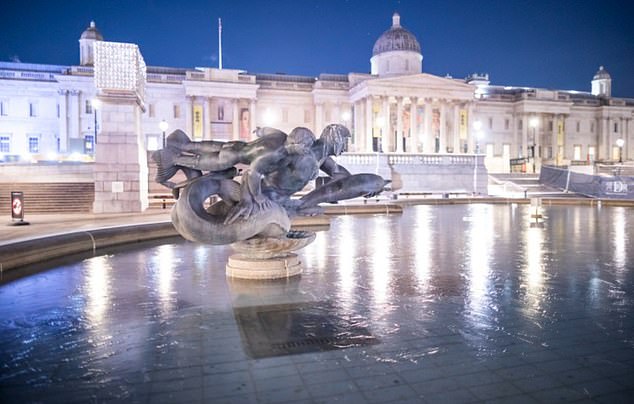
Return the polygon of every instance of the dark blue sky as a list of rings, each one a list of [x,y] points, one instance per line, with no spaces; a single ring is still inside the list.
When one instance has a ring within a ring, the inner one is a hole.
[[[489,73],[492,84],[540,87],[589,91],[591,78],[601,64],[612,74],[613,95],[634,98],[634,13],[631,1],[607,0],[533,0],[435,0],[277,0],[257,1],[235,0],[180,1],[172,0],[71,0],[59,1],[4,0],[0,17],[0,60],[7,61],[17,58],[23,62],[55,64],[77,64],[79,60],[78,39],[91,20],[95,21],[105,40],[137,43],[148,65],[181,67],[218,66],[217,18],[223,19],[223,67],[262,73],[283,73],[316,76],[320,73],[369,72],[372,45],[390,25],[393,11],[400,12],[402,25],[416,35],[422,46],[424,72],[462,78],[473,72]]]

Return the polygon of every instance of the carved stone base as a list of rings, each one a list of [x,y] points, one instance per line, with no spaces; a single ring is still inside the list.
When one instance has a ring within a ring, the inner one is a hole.
[[[273,279],[286,278],[298,275],[302,272],[302,264],[297,255],[293,253],[289,253],[283,256],[264,258],[255,258],[240,254],[235,254],[229,257],[226,267],[226,275],[230,277],[245,279]]]

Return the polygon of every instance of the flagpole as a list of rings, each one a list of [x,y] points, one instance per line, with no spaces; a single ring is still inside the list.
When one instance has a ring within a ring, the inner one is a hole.
[[[219,69],[222,70],[222,29],[221,18],[218,18],[218,39],[219,59]]]

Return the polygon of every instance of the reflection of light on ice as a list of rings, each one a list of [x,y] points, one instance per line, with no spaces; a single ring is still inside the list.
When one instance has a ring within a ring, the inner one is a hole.
[[[491,250],[494,240],[492,210],[492,206],[488,205],[473,205],[469,208],[471,219],[471,224],[468,237],[469,267],[470,271],[469,282],[469,286],[470,308],[484,314],[488,310],[486,297],[488,292],[490,280],[489,278],[490,266]]]
[[[87,301],[86,314],[91,325],[96,326],[102,322],[110,301],[111,286],[110,283],[110,273],[111,267],[107,256],[98,256],[88,260],[88,271],[86,277],[86,295]]]
[[[612,226],[613,228],[612,237],[614,248],[614,260],[617,270],[621,271],[626,269],[627,259],[627,246],[629,241],[628,239],[626,230],[628,225],[628,216],[625,211],[626,208],[622,207],[615,207],[615,213],[614,213]]]
[[[416,208],[416,213],[414,227],[414,248],[415,266],[414,270],[419,288],[424,291],[429,282],[431,260],[432,242],[432,237],[431,222],[432,216],[430,211],[431,207],[427,205],[422,205]]]
[[[370,268],[372,275],[372,285],[375,304],[381,304],[386,303],[392,269],[392,263],[390,253],[392,247],[391,242],[392,230],[389,225],[387,216],[375,217],[371,238],[369,238],[370,258]]]
[[[175,258],[174,245],[166,244],[157,247],[157,252],[152,258],[152,264],[149,272],[153,283],[157,292],[163,314],[169,314],[173,308],[172,295],[174,293],[173,286],[174,268],[176,267]]]
[[[352,216],[343,216],[340,223],[341,233],[346,236],[340,239],[338,255],[338,264],[337,273],[339,277],[339,283],[338,287],[339,291],[340,301],[345,306],[351,299],[354,285],[355,261],[355,257],[357,256],[356,237],[350,235],[354,235],[353,220]]]

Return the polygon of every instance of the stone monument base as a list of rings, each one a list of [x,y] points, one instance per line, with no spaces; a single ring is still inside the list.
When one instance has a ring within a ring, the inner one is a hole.
[[[229,257],[226,267],[226,275],[230,277],[245,279],[271,279],[288,278],[302,273],[302,264],[297,255],[293,253],[289,253],[284,256],[265,258],[255,258],[246,256],[242,254],[235,254]]]
[[[291,230],[282,239],[272,238],[261,238],[257,237],[231,244],[233,248],[237,253],[229,257],[226,267],[226,276],[244,279],[254,279],[258,280],[288,278],[302,273],[302,265],[298,256],[292,252],[304,247],[315,240],[315,232]]]

